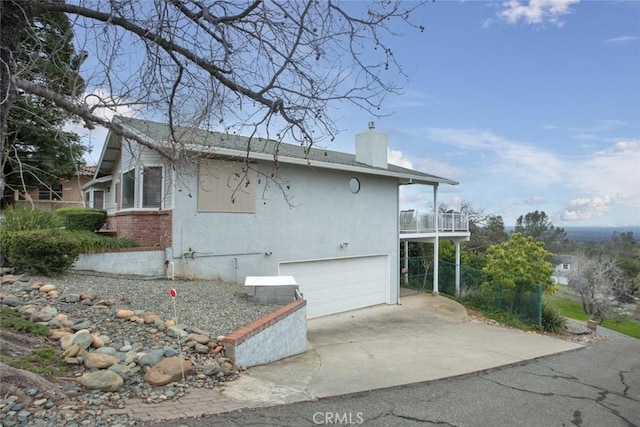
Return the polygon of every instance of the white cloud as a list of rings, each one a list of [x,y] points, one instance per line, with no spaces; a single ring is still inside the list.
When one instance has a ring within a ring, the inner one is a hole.
[[[417,169],[436,174],[438,164],[431,159],[456,154],[452,159],[452,165],[440,164],[450,170],[438,174],[461,181],[461,186],[451,188],[459,190],[459,197],[493,209],[508,222],[522,213],[523,207],[543,209],[553,215],[554,220],[573,221],[591,218],[597,221],[636,223],[640,215],[640,138],[600,138],[597,144],[574,144],[570,150],[560,138],[555,145],[545,140],[545,148],[513,140],[486,130],[442,128],[405,129],[414,139],[424,141],[420,146],[434,148],[426,153],[416,153],[418,158],[409,155]],[[615,120],[600,120],[591,127],[595,130],[626,128],[628,123]],[[447,197],[441,191],[442,201]],[[451,191],[447,185],[443,190]]]
[[[513,141],[488,131],[431,128],[426,131],[427,137],[437,141],[450,144],[456,147],[468,150],[480,150],[489,156],[488,165],[484,173],[489,173],[540,185],[545,185],[562,181],[562,162],[553,154],[523,143]]]
[[[613,149],[613,153],[618,153],[627,151],[631,152],[638,151],[640,150],[640,141],[627,140],[623,140],[615,143]]]
[[[531,198],[525,201],[525,204],[534,205],[540,205],[544,203],[544,198],[542,195],[538,194],[534,194]]]
[[[403,151],[395,150],[388,150],[388,163],[390,163],[402,167],[413,169],[413,165],[411,161],[401,152]]]
[[[640,40],[640,36],[622,36],[618,37],[610,38],[606,40],[605,39],[605,43],[612,44],[622,44],[638,40]]]
[[[440,177],[456,180],[460,179],[460,175],[462,175],[463,171],[462,169],[453,165],[443,162],[438,161],[432,158],[420,158],[415,161],[417,165],[417,170],[434,175]]]
[[[400,203],[400,209],[414,209],[422,211],[429,210],[429,206],[432,206],[433,196],[430,187],[419,185],[404,185],[400,187],[399,201]]]
[[[613,210],[623,210],[630,209],[636,212],[640,211],[640,140],[619,140],[611,145],[609,149],[596,152],[582,161],[574,164],[568,165],[569,169],[567,186],[593,196],[585,198],[573,199],[568,205],[563,216],[568,220],[571,218],[578,219],[595,218]]]
[[[590,198],[580,198],[571,200],[568,205],[561,214],[561,219],[564,221],[580,221],[593,219],[601,217],[607,214],[611,208],[611,199],[609,196],[597,197],[598,196]]]
[[[496,15],[501,19],[511,24],[516,24],[521,20],[527,24],[540,24],[549,23],[560,27],[563,25],[562,16],[571,13],[570,6],[579,2],[579,0],[529,0],[528,3],[522,3],[518,0],[511,0],[502,4],[503,10]]]

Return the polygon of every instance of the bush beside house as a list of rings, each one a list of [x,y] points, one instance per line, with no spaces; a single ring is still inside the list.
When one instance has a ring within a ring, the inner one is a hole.
[[[95,253],[106,249],[139,246],[136,242],[129,240],[97,235],[92,231],[100,228],[106,220],[106,213],[100,210],[80,208],[68,208],[61,213],[24,209],[10,209],[3,211],[3,218],[0,224],[0,258],[19,270],[34,274],[53,276],[61,274],[70,269],[80,253]]]

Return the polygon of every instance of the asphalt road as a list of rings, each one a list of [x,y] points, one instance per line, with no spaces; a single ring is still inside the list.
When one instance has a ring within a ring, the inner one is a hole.
[[[406,426],[440,425],[445,426],[590,426],[602,427],[625,426],[640,426],[640,340],[623,337],[615,337],[584,349],[484,372],[440,380],[323,399],[317,401],[253,410],[247,410],[202,418],[159,423],[153,423],[153,427],[256,426],[293,426],[297,427],[323,425]],[[409,365],[397,369],[412,369]]]

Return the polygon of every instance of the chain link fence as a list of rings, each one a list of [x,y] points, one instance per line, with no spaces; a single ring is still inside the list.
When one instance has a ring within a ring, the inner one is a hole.
[[[460,295],[456,295],[455,282],[455,264],[441,260],[439,264],[438,285],[439,292],[452,296],[475,307],[502,311],[516,316],[523,321],[540,327],[542,323],[542,286],[535,285],[513,289],[501,286],[483,287],[482,283],[488,281],[486,273],[479,269],[463,265],[460,266]],[[433,265],[425,266],[421,257],[409,257],[407,274],[402,271],[400,275],[400,283],[402,287],[428,292],[433,292]],[[404,270],[404,258],[401,258],[401,265]]]

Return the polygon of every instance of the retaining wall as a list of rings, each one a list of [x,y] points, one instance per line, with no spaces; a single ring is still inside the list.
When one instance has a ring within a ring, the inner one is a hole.
[[[227,356],[233,359],[237,365],[248,367],[264,364],[305,352],[307,345],[306,310],[306,300],[300,299],[288,304],[283,307],[232,333],[223,339]]]
[[[147,276],[162,276],[166,275],[165,264],[165,252],[163,248],[153,247],[140,247],[136,248],[125,248],[113,251],[93,254],[81,254],[74,264],[72,269],[77,270],[85,270],[115,274],[127,274]]]

